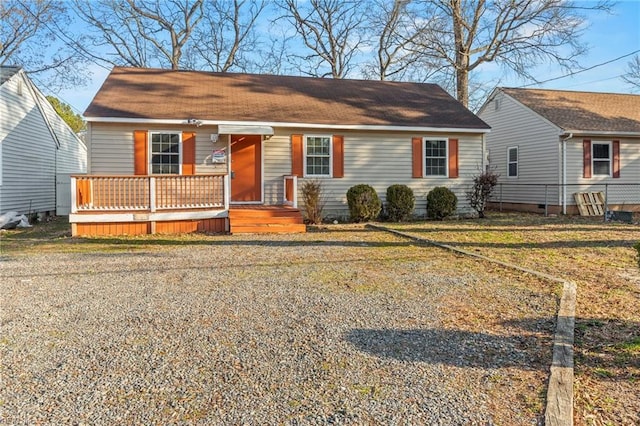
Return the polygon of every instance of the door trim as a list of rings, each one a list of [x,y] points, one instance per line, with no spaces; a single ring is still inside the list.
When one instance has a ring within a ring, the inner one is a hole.
[[[264,177],[264,144],[265,140],[263,135],[259,135],[260,137],[260,165],[261,173],[260,180],[261,178],[260,193],[260,200],[256,201],[231,201],[231,195],[232,191],[231,188],[233,184],[233,179],[229,179],[230,184],[229,195],[229,205],[260,205],[264,204],[264,198],[265,200],[264,191],[265,184]],[[229,174],[231,174],[232,164],[231,166],[232,158],[232,145],[233,135],[229,135],[229,159],[228,157],[229,165]]]

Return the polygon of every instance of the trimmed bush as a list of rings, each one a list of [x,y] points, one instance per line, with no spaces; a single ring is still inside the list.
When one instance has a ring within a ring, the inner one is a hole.
[[[442,220],[456,211],[457,203],[457,197],[452,191],[445,187],[436,187],[427,194],[427,217],[433,219]]]
[[[387,188],[386,195],[386,212],[387,216],[390,221],[399,222],[404,221],[410,218],[413,212],[415,205],[415,197],[412,189],[405,185],[396,184]]]
[[[318,224],[322,223],[325,201],[323,194],[322,185],[320,181],[314,180],[306,180],[301,184],[302,201],[304,208],[305,221],[310,224]]]
[[[350,188],[347,193],[347,199],[351,220],[355,222],[365,222],[377,218],[381,210],[382,204],[374,188],[366,184],[359,184]]]

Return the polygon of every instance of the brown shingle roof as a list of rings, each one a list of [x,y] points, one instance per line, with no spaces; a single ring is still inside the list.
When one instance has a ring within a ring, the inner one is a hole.
[[[564,130],[590,131],[597,132],[640,132],[640,95],[568,91],[533,89],[502,88],[504,92]]]
[[[326,79],[302,77],[180,71],[115,67],[85,112],[85,117],[161,119],[186,119],[193,118],[201,120],[251,122],[395,126],[475,129],[489,129],[489,126],[436,85],[430,84],[378,81]]]

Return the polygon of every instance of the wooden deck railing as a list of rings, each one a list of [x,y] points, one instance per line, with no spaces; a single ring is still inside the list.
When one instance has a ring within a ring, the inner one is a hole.
[[[72,176],[71,180],[72,208],[72,213],[87,211],[149,211],[154,212],[160,210],[213,208],[228,209],[228,201],[227,197],[229,185],[227,174],[213,174],[215,175],[119,176],[98,176],[94,175],[80,176]]]

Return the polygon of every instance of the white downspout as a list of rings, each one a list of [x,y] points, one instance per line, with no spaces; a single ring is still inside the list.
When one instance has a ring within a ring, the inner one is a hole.
[[[566,188],[567,182],[567,151],[566,147],[567,141],[573,137],[573,133],[569,133],[569,134],[566,138],[562,139],[562,182],[563,186],[562,199],[563,197],[562,204],[562,214],[565,215],[567,214],[567,192]]]

